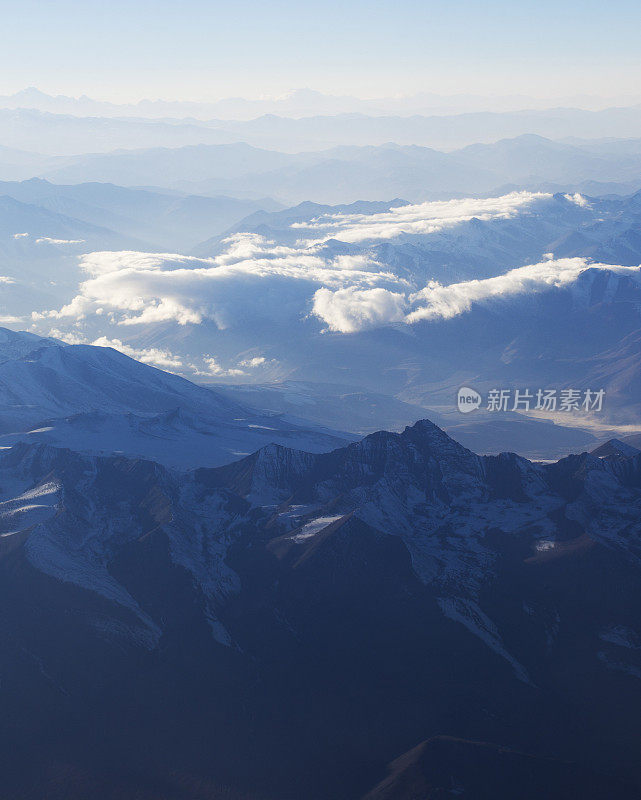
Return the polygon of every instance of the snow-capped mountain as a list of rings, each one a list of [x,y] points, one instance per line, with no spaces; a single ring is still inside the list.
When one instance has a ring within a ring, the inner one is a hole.
[[[19,444],[0,453],[0,618],[3,715],[0,736],[13,744],[6,796],[35,795],[59,762],[66,764],[56,781],[68,797],[119,795],[128,798],[133,774],[137,791],[177,797],[311,798],[406,797],[383,792],[384,765],[421,743],[442,736],[497,744],[550,777],[549,798],[566,797],[567,784],[589,786],[592,798],[637,798],[639,773],[634,735],[639,713],[639,576],[641,548],[641,453],[614,445],[601,455],[584,453],[544,466],[513,455],[477,457],[426,419],[398,434],[379,432],[331,453],[313,454],[273,444],[224,467],[176,473],[148,461],[84,455],[43,444]],[[491,747],[486,757],[456,759],[458,792],[470,796],[496,753]],[[421,744],[423,779],[438,788],[444,778]],[[28,746],[38,730],[38,750]]]
[[[22,357],[36,350],[50,345],[54,346],[61,343],[54,339],[50,339],[25,331],[18,332],[5,328],[0,328],[0,363],[13,359]]]
[[[83,452],[120,453],[151,458],[181,468],[222,464],[267,443],[274,442],[312,449],[331,449],[343,443],[346,437],[322,427],[245,406],[178,376],[139,362],[111,348],[66,344],[0,328],[0,444],[7,446],[17,441],[38,441],[59,444]]]

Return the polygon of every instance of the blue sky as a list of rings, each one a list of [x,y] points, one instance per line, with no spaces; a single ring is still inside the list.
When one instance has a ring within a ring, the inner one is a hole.
[[[285,0],[231,2],[123,0],[75,0],[0,2],[3,36],[0,51],[0,92],[8,93],[32,84],[52,93],[87,94],[117,101],[152,97],[207,99],[233,95],[253,97],[278,94],[302,86],[333,93],[350,93],[365,97],[432,91],[445,94],[467,92],[490,94],[522,93],[544,96],[581,93],[606,95],[636,93],[641,82],[641,49],[637,41],[641,24],[641,4],[630,0],[603,2],[498,0],[446,2],[327,0],[322,3]]]

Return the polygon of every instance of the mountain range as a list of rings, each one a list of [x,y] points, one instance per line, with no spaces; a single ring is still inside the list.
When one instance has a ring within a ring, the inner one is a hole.
[[[526,796],[638,799],[640,782],[637,741],[641,668],[638,593],[641,520],[641,452],[613,445],[604,457],[585,453],[540,466],[513,454],[479,458],[426,419],[398,433],[379,432],[330,453],[316,455],[273,444],[227,466],[176,473],[150,461],[82,454],[40,443],[20,443],[0,453],[0,601],[3,794],[6,798],[47,797],[190,798],[347,798],[488,797],[511,786]]]
[[[0,111],[0,800],[641,800],[641,105],[638,3],[437,3],[90,2],[3,4]]]
[[[251,119],[268,113],[291,117],[357,112],[375,114],[395,113],[402,114],[430,113],[435,114],[460,113],[465,111],[516,110],[565,106],[593,109],[605,108],[616,105],[629,105],[636,99],[631,97],[609,98],[588,95],[547,100],[523,95],[485,97],[470,94],[446,95],[425,91],[415,95],[367,100],[351,96],[336,96],[309,89],[298,89],[273,98],[250,99],[239,97],[231,97],[209,102],[158,100],[144,99],[135,103],[119,103],[97,100],[85,95],[78,97],[47,94],[32,86],[13,94],[0,96],[0,108],[15,109],[25,108],[54,113],[72,114],[78,116],[114,116],[159,118],[163,117],[209,119],[213,118],[232,119]]]
[[[289,153],[242,143],[152,147],[46,158],[0,148],[0,179],[41,177],[61,186],[28,185],[24,187],[5,182],[0,190],[20,200],[53,203],[53,196],[74,217],[72,199],[91,203],[98,197],[98,205],[121,215],[131,211],[136,219],[156,205],[159,222],[163,221],[170,203],[169,190],[182,196],[173,198],[176,204],[185,203],[184,194],[213,196],[219,205],[227,197],[227,228],[242,218],[242,202],[230,198],[245,198],[245,215],[250,214],[249,201],[268,210],[276,210],[264,198],[275,197],[285,206],[309,200],[328,204],[367,200],[387,200],[396,196],[412,202],[504,193],[512,188],[547,191],[580,192],[595,195],[631,193],[641,185],[641,139],[596,142],[583,139],[557,141],[530,134],[486,144],[477,144],[446,152],[423,146],[382,143],[375,146],[343,146],[309,152]],[[142,195],[119,196],[115,187],[100,189],[95,183],[109,183],[130,187],[163,187],[151,191],[154,197]],[[192,213],[204,220],[205,211],[215,220],[221,213],[215,203],[198,200],[199,206]],[[191,214],[184,213],[180,219],[188,233]],[[149,241],[149,230],[135,234]],[[209,235],[225,229],[212,226]],[[174,223],[174,236],[178,236],[181,228]],[[90,186],[71,188],[68,184],[86,184]],[[112,228],[107,217],[101,224]],[[145,222],[153,229],[148,216]]]
[[[534,134],[553,139],[572,137],[588,139],[618,138],[627,139],[641,137],[641,106],[635,105],[594,110],[567,108],[497,112],[480,111],[446,115],[372,115],[361,113],[315,114],[298,118],[265,114],[250,120],[150,118],[130,116],[107,117],[52,113],[25,108],[9,109],[0,107],[0,145],[45,155],[73,155],[136,148],[162,147],[243,142],[257,147],[289,152],[310,151],[348,145],[375,146],[391,142],[401,145],[416,145],[445,149],[459,148],[476,143],[488,143],[525,134]]]
[[[1,235],[26,230],[34,238],[45,235],[42,223],[48,212],[52,221],[46,231],[56,224],[58,237],[87,236],[91,226],[98,227],[111,239],[85,239],[83,253],[90,249],[158,249],[173,252],[188,251],[213,235],[219,235],[253,213],[262,210],[273,212],[281,209],[281,205],[266,197],[256,201],[224,196],[200,196],[164,189],[148,190],[119,186],[104,182],[88,182],[76,184],[56,184],[39,177],[20,182],[0,182],[0,197],[4,198],[5,207],[9,205],[8,197],[18,202],[13,207],[22,211],[22,216],[13,218],[3,213]],[[70,223],[76,227],[70,232],[64,230]]]

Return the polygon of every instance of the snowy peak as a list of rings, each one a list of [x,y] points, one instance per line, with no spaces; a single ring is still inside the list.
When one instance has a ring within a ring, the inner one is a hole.
[[[27,332],[17,332],[0,326],[0,363],[10,359],[21,358],[43,347],[56,346],[63,345],[56,340],[40,336]]]
[[[125,453],[130,456],[147,458],[184,469],[228,463],[269,443],[276,442],[315,451],[331,450],[350,439],[301,420],[259,411],[236,402],[217,392],[133,359],[113,349],[88,345],[70,345],[6,331],[0,345],[0,444],[7,446],[17,441],[38,441],[66,446],[81,452],[97,454]],[[3,348],[7,358],[1,360]]]
[[[107,412],[123,412],[131,410],[147,413],[173,409],[182,399],[193,407],[218,413],[241,414],[242,408],[206,389],[194,385],[184,379],[139,362],[113,349],[83,345],[70,345],[47,343],[45,347],[33,348],[20,357],[0,363],[0,395],[6,405],[31,411],[31,416],[67,415],[81,411],[99,410]]]

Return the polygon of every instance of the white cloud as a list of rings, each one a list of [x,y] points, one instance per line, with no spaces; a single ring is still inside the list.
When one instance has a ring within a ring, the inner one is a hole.
[[[200,368],[195,365],[190,365],[194,375],[202,377],[230,377],[241,376],[246,374],[243,370],[232,368],[228,369],[223,367],[216,358],[210,355],[206,355],[202,357],[206,368]]]
[[[100,337],[92,341],[88,341],[86,337],[78,333],[65,331],[54,328],[49,331],[49,336],[60,340],[71,345],[90,344],[94,346],[114,349],[140,362],[169,370],[183,368],[183,363],[179,357],[166,350],[155,348],[137,348],[127,344],[116,338],[111,339],[105,336]]]
[[[51,328],[48,333],[49,337],[57,339],[71,345],[90,344],[94,346],[112,348],[136,360],[168,370],[191,371],[193,375],[204,377],[225,377],[246,375],[243,369],[223,367],[215,357],[208,355],[203,356],[203,367],[192,364],[185,365],[180,357],[167,350],[156,348],[138,348],[130,345],[117,338],[102,336],[91,341],[85,336],[75,331],[64,331],[57,328]],[[268,364],[277,363],[264,357],[255,357],[238,362],[238,366],[253,369]]]
[[[73,331],[64,331],[57,328],[53,328],[49,330],[48,335],[50,337],[72,345],[83,344],[88,344],[87,338]]]
[[[579,193],[575,193],[573,194],[565,194],[564,197],[569,201],[581,207],[590,207],[589,202],[586,197]]]
[[[334,254],[326,242],[334,237],[349,242],[384,240],[405,233],[432,234],[476,217],[487,220],[503,219],[530,212],[552,196],[546,194],[521,192],[494,198],[456,200],[399,207],[378,214],[327,215],[296,229],[303,238],[292,246],[278,245],[255,233],[238,233],[225,240],[221,253],[211,258],[129,251],[88,253],[80,257],[80,266],[86,276],[73,300],[61,308],[33,315],[34,321],[49,319],[75,324],[81,320],[123,327],[172,322],[182,326],[210,321],[222,330],[236,327],[258,330],[260,325],[286,321],[293,325],[310,315],[323,321],[329,330],[346,333],[397,322],[413,323],[423,319],[448,318],[468,311],[473,304],[493,298],[563,286],[575,280],[590,264],[584,259],[555,259],[548,253],[544,262],[512,270],[498,277],[443,285],[434,281],[423,287],[378,262],[366,250],[355,254]],[[224,368],[211,356],[212,362],[196,369],[207,375],[233,374],[234,367]],[[251,370],[259,364],[242,363],[236,366]]]
[[[78,294],[70,303],[58,310],[53,310],[42,312],[32,312],[32,319],[36,321],[47,318],[52,319],[63,319],[68,318],[76,321],[84,318],[88,312],[92,310],[97,314],[97,310],[90,299]]]
[[[457,200],[405,206],[374,214],[337,214],[324,216],[298,229],[304,238],[293,246],[277,245],[258,234],[238,233],[225,240],[225,249],[217,257],[204,259],[176,254],[141,253],[133,251],[92,253],[81,256],[79,265],[88,277],[80,286],[79,294],[63,308],[44,313],[52,319],[81,319],[100,308],[113,314],[117,325],[136,325],[172,321],[182,325],[197,324],[209,318],[221,329],[258,319],[288,316],[292,318],[304,316],[312,303],[315,315],[324,317],[331,327],[335,324],[351,328],[359,324],[347,307],[362,314],[362,325],[371,325],[385,319],[395,320],[398,316],[398,300],[383,293],[350,297],[351,291],[384,290],[393,294],[404,293],[411,289],[406,280],[396,276],[366,253],[326,256],[325,244],[330,237],[346,241],[385,240],[403,233],[430,234],[474,218],[487,219],[507,218],[523,212],[551,195],[520,192],[497,198]],[[319,289],[331,291],[351,290],[330,300],[326,293],[316,294]],[[364,310],[356,311],[358,299]]]
[[[246,320],[286,315],[304,316],[306,304],[319,286],[338,288],[354,285],[369,287],[385,281],[397,284],[398,278],[364,255],[339,255],[330,259],[320,255],[314,248],[273,248],[261,237],[249,234],[246,243],[237,236],[229,244],[229,249],[216,259],[201,259],[171,254],[96,252],[80,257],[81,268],[92,277],[80,284],[80,293],[68,304],[60,309],[34,315],[34,319],[82,319],[100,309],[115,313],[120,325],[138,325],[172,320],[182,325],[199,323],[210,318],[222,329]],[[249,250],[253,255],[249,258],[245,257]]]
[[[331,291],[325,287],[317,290],[314,296],[313,314],[327,323],[329,329],[336,332],[351,333],[365,329],[403,320],[407,301],[404,295],[381,288],[361,290],[353,287]]]
[[[15,284],[16,282],[13,278],[6,276],[1,276],[0,274],[0,284],[8,285]]]
[[[411,324],[424,320],[448,319],[467,312],[477,303],[568,286],[574,283],[581,273],[589,269],[606,270],[621,274],[628,274],[641,280],[641,268],[591,263],[585,258],[570,258],[546,261],[514,269],[493,278],[467,281],[445,285],[432,281],[425,288],[407,295],[382,289],[362,290],[350,288],[333,291],[321,289],[315,293],[313,313],[327,323],[330,330],[346,333],[351,333],[368,328],[401,321]]]
[[[566,259],[550,260],[514,269],[499,276],[482,280],[473,280],[444,286],[436,282],[432,282],[422,290],[410,296],[409,301],[420,306],[406,316],[406,322],[413,323],[421,320],[438,318],[447,319],[469,311],[473,304],[491,299],[541,291],[552,288],[559,288],[572,284],[587,269],[604,269],[621,273],[640,274],[639,268],[600,264],[591,264],[586,258],[570,258]]]
[[[242,360],[239,362],[239,366],[251,369],[263,366],[267,363],[266,357],[254,357],[254,358]]]
[[[78,239],[74,240],[68,239],[61,239],[46,237],[42,237],[35,240],[37,244],[47,243],[48,244],[64,245],[79,244],[85,243],[85,239]]]
[[[423,235],[436,233],[440,231],[477,218],[481,220],[504,219],[513,217],[540,201],[549,199],[552,195],[544,193],[514,192],[500,197],[479,199],[474,198],[429,202],[392,208],[385,212],[373,214],[331,214],[320,216],[310,223],[299,223],[292,227],[315,230],[325,233],[325,238],[335,237],[345,242],[355,243],[370,240],[382,240],[394,238],[404,234]]]
[[[134,271],[135,272],[160,271],[172,268],[199,266],[206,264],[212,265],[216,263],[213,259],[205,259],[170,253],[149,253],[137,251],[98,251],[80,256],[80,264],[83,271],[92,276],[98,276],[109,273]]]
[[[159,367],[163,369],[178,369],[182,368],[183,364],[179,357],[166,350],[155,348],[136,348],[124,343],[119,339],[110,339],[104,336],[90,342],[94,346],[112,348],[140,362]]]
[[[25,238],[29,237],[31,235],[27,232],[23,232],[25,233],[15,233],[13,236],[14,239],[18,239]]]

